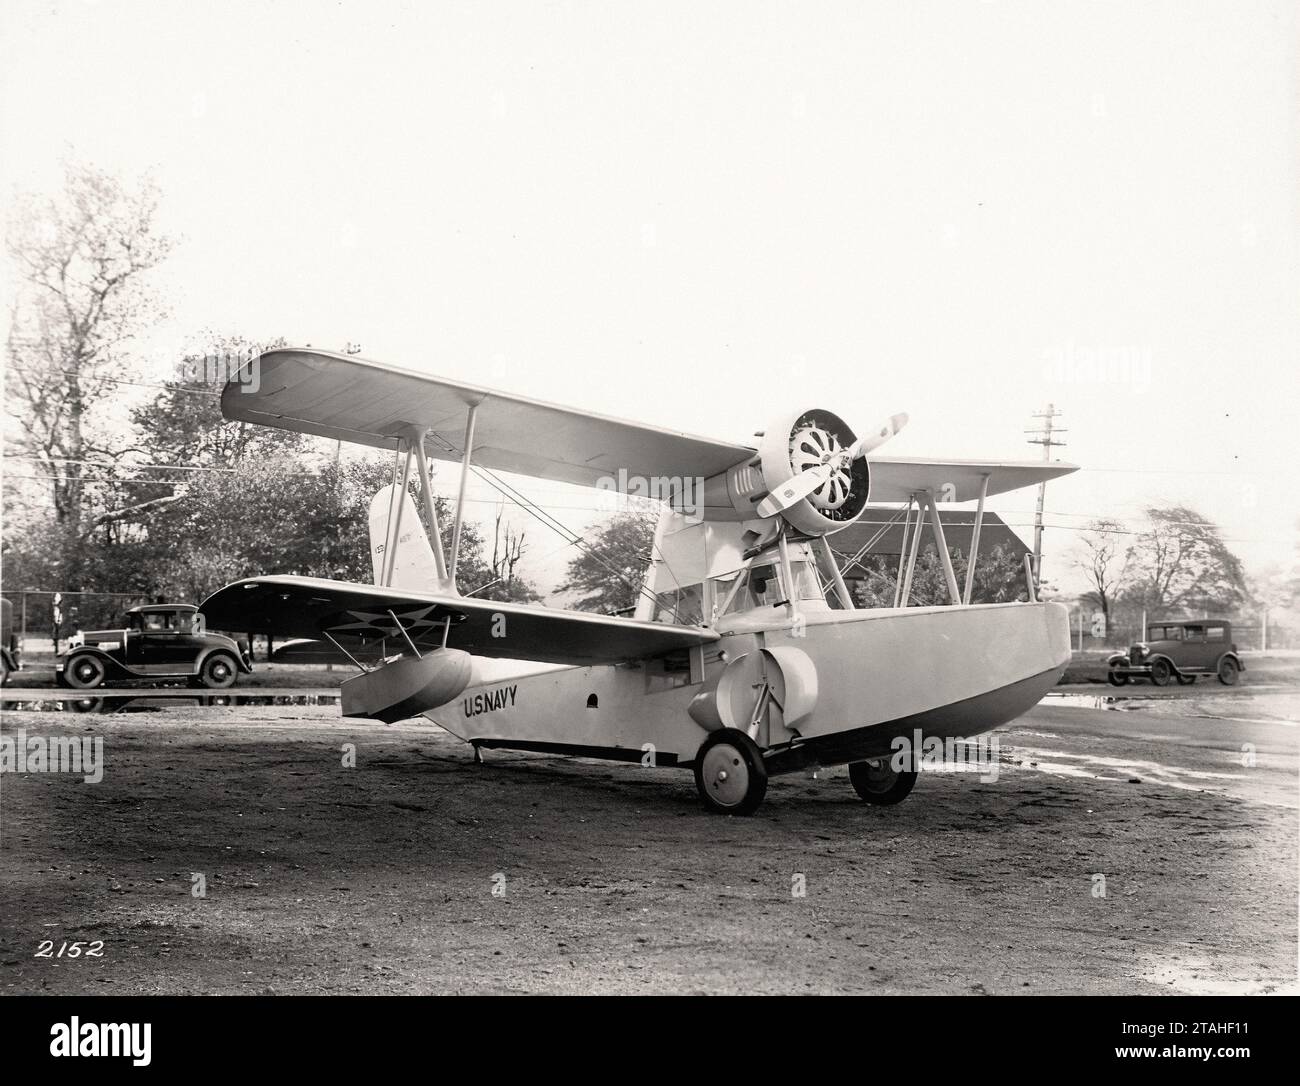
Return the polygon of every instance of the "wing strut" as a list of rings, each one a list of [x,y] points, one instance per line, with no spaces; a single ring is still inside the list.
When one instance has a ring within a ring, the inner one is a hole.
[[[899,563],[896,580],[894,607],[898,608],[902,603],[903,597],[904,577],[909,549],[909,533],[912,529],[911,522],[912,507],[915,503],[915,495],[909,495],[903,523],[902,541],[900,546]],[[910,569],[906,574],[910,586]]]
[[[961,605],[961,595],[957,584],[950,554],[948,550],[933,491],[926,491],[923,496],[927,505],[934,538],[952,605]]]
[[[476,402],[470,406],[467,413],[465,447],[463,451],[461,472],[453,532],[450,571],[450,578],[454,586],[458,559],[464,513],[466,485],[472,462],[475,424],[478,407]]]
[[[971,600],[976,562],[984,513],[985,502],[988,486],[989,476],[986,472],[983,477],[973,528],[971,546],[968,558],[963,597],[963,603],[969,605]]]
[[[391,586],[394,573],[397,547],[396,542],[400,537],[402,511],[405,503],[403,497],[391,501],[385,537],[384,563],[382,567],[381,586],[386,587]],[[404,439],[399,444],[398,454],[402,453],[402,446],[406,445],[401,485],[394,495],[395,499],[400,495],[404,496],[409,485],[412,463],[412,445]]]
[[[407,439],[408,449],[413,447],[417,457],[421,480],[421,493],[430,527],[431,543],[438,575],[440,580],[445,583],[450,582],[452,591],[455,591],[454,578],[449,578],[447,561],[444,553],[438,516],[431,484],[431,472],[425,448],[425,438],[427,430],[419,429],[412,431]],[[452,567],[454,572],[455,556],[453,552]],[[459,506],[457,512],[457,523],[459,527]]]

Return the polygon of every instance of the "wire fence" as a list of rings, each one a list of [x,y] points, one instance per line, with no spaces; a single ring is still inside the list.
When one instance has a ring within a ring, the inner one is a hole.
[[[1203,616],[1189,615],[1147,615],[1145,625],[1141,614],[1113,614],[1107,623],[1099,609],[1072,607],[1070,617],[1072,647],[1077,651],[1119,650],[1148,639],[1146,627],[1156,624],[1201,618],[1214,621],[1229,621],[1232,627],[1231,639],[1240,651],[1262,651],[1300,648],[1300,631],[1273,621],[1268,612],[1251,612]]]
[[[123,626],[125,612],[133,606],[154,601],[139,593],[90,592],[49,590],[5,591],[4,595],[13,604],[13,623],[22,640],[50,640],[56,649],[78,630],[111,629]]]
[[[5,589],[2,595],[12,603],[12,621],[15,632],[28,652],[60,652],[71,636],[79,631],[124,628],[126,611],[135,606],[150,603],[182,602],[149,596],[144,593],[53,590],[49,589],[11,590]],[[267,639],[262,637],[255,648],[267,646]],[[262,648],[263,655],[269,655],[269,648]],[[244,631],[223,631],[242,635]]]
[[[169,602],[139,593],[79,592],[40,589],[3,592],[13,605],[13,626],[23,642],[49,640],[55,653],[77,630],[112,629],[123,627],[127,610],[139,604]],[[1082,652],[1122,649],[1147,638],[1141,613],[1113,613],[1108,623],[1095,608],[1072,606],[1070,615],[1071,647]],[[1300,648],[1300,630],[1273,622],[1266,611],[1207,616],[1214,619],[1226,619],[1232,623],[1232,639],[1241,651],[1262,651]],[[1165,616],[1147,615],[1147,625],[1163,620]],[[1170,616],[1171,621],[1189,616]]]

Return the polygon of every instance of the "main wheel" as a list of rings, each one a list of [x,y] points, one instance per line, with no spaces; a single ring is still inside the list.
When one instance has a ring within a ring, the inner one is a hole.
[[[1150,674],[1153,685],[1160,687],[1167,686],[1174,676],[1174,671],[1168,660],[1158,659],[1152,662]]]
[[[894,770],[887,759],[882,759],[849,764],[849,778],[854,789],[862,800],[875,805],[891,805],[899,803],[909,795],[917,779],[917,770]]]
[[[1222,659],[1218,666],[1218,678],[1221,683],[1229,686],[1236,685],[1238,679],[1239,671],[1237,663],[1230,659]]]
[[[64,671],[66,680],[70,686],[79,689],[91,689],[99,686],[105,679],[106,669],[102,661],[94,656],[85,655],[72,657]]]
[[[199,679],[202,685],[210,689],[225,689],[234,685],[237,677],[237,666],[235,662],[227,653],[214,653],[205,660],[200,671]]]
[[[748,735],[736,729],[724,728],[710,734],[701,746],[694,761],[694,772],[697,789],[702,799],[711,809],[720,813],[747,815],[757,809],[766,794],[767,774],[760,749]]]
[[[1110,684],[1117,687],[1121,687],[1128,684],[1130,680],[1128,675],[1119,673],[1116,667],[1111,667],[1108,672],[1107,679]]]

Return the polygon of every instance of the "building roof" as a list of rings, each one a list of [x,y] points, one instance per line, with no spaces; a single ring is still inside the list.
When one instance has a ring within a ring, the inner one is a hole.
[[[828,541],[837,553],[846,557],[856,554],[899,510],[891,506],[868,506],[859,519],[850,526],[829,536]],[[1033,550],[997,515],[986,510],[980,536],[979,552],[986,555],[999,545],[1018,557]],[[969,550],[975,515],[975,510],[940,510],[939,517],[949,548],[959,550],[964,554]],[[870,554],[899,556],[903,545],[903,525],[901,521],[889,527],[871,549]],[[933,547],[933,535],[927,519],[920,544],[921,551]]]

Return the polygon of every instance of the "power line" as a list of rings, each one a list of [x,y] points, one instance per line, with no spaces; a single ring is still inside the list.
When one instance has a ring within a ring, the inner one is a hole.
[[[150,388],[170,392],[178,392],[220,398],[222,393],[218,391],[190,388],[180,384],[163,384],[133,381],[128,379],[116,378],[100,375],[82,373],[74,370],[58,370],[52,371],[68,376],[74,376],[84,379],[87,384],[102,382],[145,388]]]

